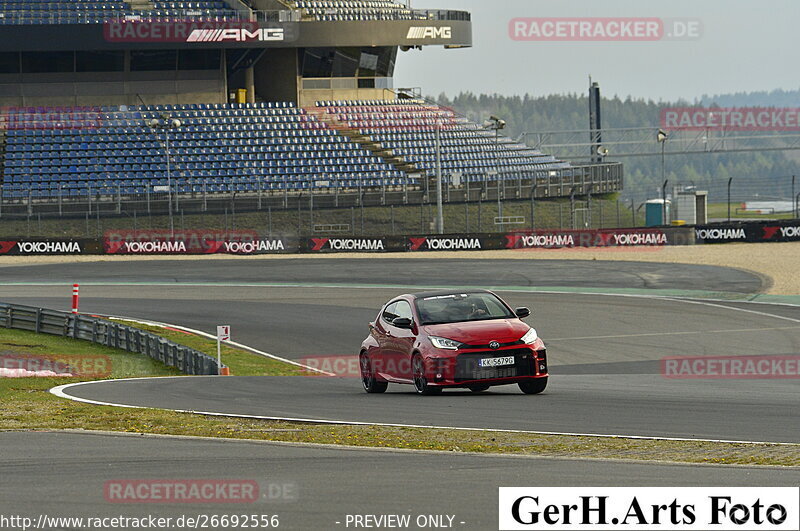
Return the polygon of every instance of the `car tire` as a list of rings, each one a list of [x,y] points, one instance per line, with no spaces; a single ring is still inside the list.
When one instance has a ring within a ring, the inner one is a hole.
[[[481,384],[477,385],[472,385],[468,387],[473,393],[478,393],[483,392],[489,389],[490,387],[489,385],[485,384]]]
[[[359,359],[360,365],[362,383],[365,391],[370,394],[377,393],[383,393],[387,390],[388,382],[377,380],[372,369],[372,365],[366,352],[362,352]]]
[[[421,355],[417,354],[412,358],[412,373],[415,390],[418,394],[427,396],[439,394],[443,390],[439,387],[433,387],[429,385],[425,376],[425,370],[424,361]]]
[[[542,393],[545,389],[547,385],[548,381],[548,377],[539,378],[520,382],[519,381],[518,385],[521,391],[526,394],[538,394]]]

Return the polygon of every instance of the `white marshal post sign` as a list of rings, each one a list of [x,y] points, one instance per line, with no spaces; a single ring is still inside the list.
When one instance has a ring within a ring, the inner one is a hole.
[[[230,331],[231,328],[230,325],[221,325],[217,327],[217,352],[218,370],[218,374],[222,374],[221,349],[221,343],[229,341],[231,336]]]

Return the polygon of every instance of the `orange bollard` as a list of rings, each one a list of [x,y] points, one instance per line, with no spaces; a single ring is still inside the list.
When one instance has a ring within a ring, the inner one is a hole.
[[[72,299],[72,313],[75,314],[79,313],[79,284],[73,284]]]

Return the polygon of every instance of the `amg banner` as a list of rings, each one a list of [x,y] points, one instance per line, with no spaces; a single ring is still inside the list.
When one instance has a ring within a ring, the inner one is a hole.
[[[199,20],[190,18],[186,19],[167,20],[133,19],[106,21],[103,25],[103,35],[106,42],[113,43],[254,43],[283,43],[293,41],[296,37],[293,24],[282,25],[278,27],[262,27],[258,21],[225,21]]]
[[[96,240],[77,239],[73,240],[25,239],[11,239],[7,240],[0,240],[0,255],[67,255],[100,254],[102,250]]]
[[[288,253],[297,252],[297,243],[281,237],[263,238],[254,231],[189,230],[172,232],[168,231],[108,231],[103,241],[103,249],[106,254],[134,255],[173,254],[235,254],[242,255]]]

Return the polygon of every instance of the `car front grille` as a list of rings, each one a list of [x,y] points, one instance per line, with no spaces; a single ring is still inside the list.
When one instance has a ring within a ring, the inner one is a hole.
[[[520,376],[530,376],[536,374],[535,359],[535,352],[526,348],[520,349],[498,350],[463,353],[458,355],[456,360],[455,381],[479,380],[486,379],[509,378]],[[486,358],[508,357],[512,355],[515,359],[514,365],[510,365],[498,367],[483,367],[479,366],[479,360]]]
[[[492,348],[487,344],[475,344],[477,345],[469,344],[464,344],[459,348],[466,349],[475,349],[486,350]],[[521,345],[525,343],[521,340],[517,340],[512,342],[501,342],[499,348],[502,348],[517,345]]]

